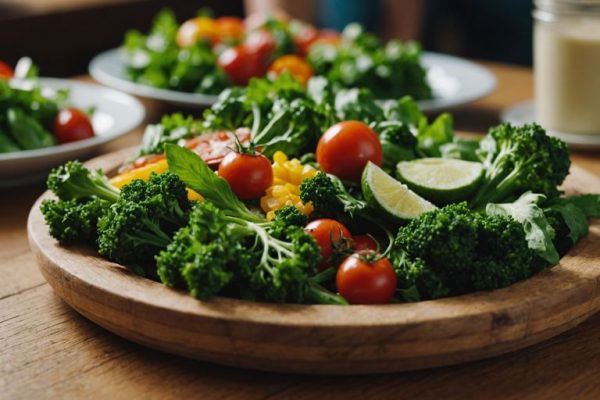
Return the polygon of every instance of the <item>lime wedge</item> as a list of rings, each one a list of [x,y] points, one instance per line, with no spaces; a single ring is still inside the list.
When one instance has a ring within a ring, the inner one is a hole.
[[[369,162],[366,166],[363,172],[361,183],[364,196],[369,205],[374,208],[381,211],[390,217],[402,221],[410,220],[417,217],[423,213],[433,210],[437,207],[413,192],[405,185],[393,178],[375,164]]]
[[[458,202],[469,199],[477,189],[483,174],[483,167],[481,163],[455,159],[433,158],[424,158],[411,161],[405,161],[397,163],[397,177],[415,192],[438,205],[443,205]]]

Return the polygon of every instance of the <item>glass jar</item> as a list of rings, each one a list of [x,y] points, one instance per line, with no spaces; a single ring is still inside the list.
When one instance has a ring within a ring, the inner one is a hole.
[[[535,20],[534,33],[534,53],[536,118],[542,126],[553,131],[578,134],[600,135],[600,0],[536,0],[533,16]]]

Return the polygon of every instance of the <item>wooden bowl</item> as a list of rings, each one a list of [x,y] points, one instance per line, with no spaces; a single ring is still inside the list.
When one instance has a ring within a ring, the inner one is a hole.
[[[561,333],[579,324],[600,309],[600,221],[593,221],[589,234],[552,269],[504,289],[417,303],[371,306],[275,305],[224,298],[201,302],[184,293],[135,275],[121,266],[101,258],[91,249],[83,246],[63,247],[50,237],[39,209],[41,199],[48,197],[47,193],[34,205],[28,220],[29,241],[43,275],[61,298],[85,317],[120,336],[153,348],[187,357],[233,366],[271,371],[316,374],[361,374],[403,371],[455,364],[489,357],[523,348]],[[574,166],[565,186],[570,192],[600,192],[600,179]],[[89,165],[113,172],[125,157],[126,151],[95,158]]]

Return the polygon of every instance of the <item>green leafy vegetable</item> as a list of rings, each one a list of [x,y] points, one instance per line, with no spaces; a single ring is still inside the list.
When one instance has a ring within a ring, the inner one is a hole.
[[[112,186],[101,170],[91,171],[78,161],[70,161],[50,171],[47,181],[47,186],[60,200],[82,199],[95,197],[106,200],[112,203],[116,201],[119,197],[119,190]]]
[[[481,290],[491,290],[504,287],[533,275],[543,265],[533,252],[529,249],[523,226],[512,218],[499,215],[486,215],[469,210],[465,203],[451,205],[424,214],[399,230],[390,255],[398,277],[401,294],[407,295],[406,300],[437,298],[449,295],[456,295]]]
[[[50,200],[44,200],[41,205],[41,210],[47,225],[49,226],[51,236],[64,244],[87,243],[95,243],[97,236],[97,224],[99,219],[104,216],[110,206],[110,202],[97,198],[92,199],[77,199],[60,201]]]
[[[527,124],[518,128],[506,123],[491,129],[487,136],[480,142],[480,156],[485,168],[484,180],[478,192],[470,202],[470,206],[474,208],[484,207],[488,203],[511,201],[526,191],[543,194],[549,199],[559,196],[558,186],[563,182],[569,171],[570,163],[568,148],[564,142],[557,138],[548,136],[543,128],[536,124]]]
[[[416,99],[428,99],[432,97],[431,89],[426,78],[426,72],[421,63],[421,47],[415,43],[402,43],[398,41],[391,41],[384,45],[373,35],[368,33],[358,24],[350,24],[344,29],[341,45],[337,46],[329,44],[316,44],[311,46],[308,56],[308,60],[315,70],[317,75],[322,75],[332,82],[336,89],[358,87],[369,88],[377,98],[399,98],[408,94]]]
[[[190,188],[200,194],[206,199],[212,202],[220,209],[226,211],[228,215],[238,217],[249,221],[260,222],[264,220],[259,215],[252,213],[238,197],[234,194],[226,180],[215,174],[200,157],[188,149],[167,143],[166,148],[166,153],[169,169],[175,174]]]
[[[118,199],[98,222],[99,235],[98,240],[98,248],[100,253],[109,259],[128,266],[133,265],[141,266],[149,276],[155,276],[154,263],[154,257],[171,243],[171,239],[175,231],[187,224],[191,204],[188,199],[185,185],[177,176],[170,172],[161,174],[152,174],[147,182],[137,180],[124,187]]]
[[[523,225],[527,241],[530,249],[534,251],[549,264],[554,265],[559,262],[560,257],[554,245],[552,240],[555,234],[553,229],[547,220],[543,210],[538,205],[539,202],[545,200],[545,196],[543,195],[526,192],[513,203],[493,204],[491,203],[486,206],[486,213],[490,215],[498,215],[511,217]]]

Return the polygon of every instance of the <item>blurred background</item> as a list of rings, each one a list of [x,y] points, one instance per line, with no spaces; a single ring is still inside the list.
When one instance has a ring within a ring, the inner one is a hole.
[[[469,58],[525,65],[531,65],[532,39],[531,0],[304,0],[48,0],[0,0],[0,58],[13,65],[24,54],[33,58],[45,76],[68,76],[85,73],[90,59],[99,52],[120,45],[127,29],[147,30],[155,14],[165,6],[173,9],[179,20],[183,21],[195,15],[200,8],[209,7],[218,15],[242,16],[252,12],[280,9],[295,17],[303,19],[323,28],[340,29],[349,22],[358,21],[385,38],[415,39],[421,41],[426,50],[447,53]]]

